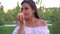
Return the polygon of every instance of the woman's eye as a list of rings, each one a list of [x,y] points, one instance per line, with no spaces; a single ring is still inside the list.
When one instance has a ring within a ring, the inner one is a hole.
[[[25,10],[27,10],[29,9],[25,7]]]
[[[24,7],[26,8],[21,8],[21,10],[28,10],[28,8]]]

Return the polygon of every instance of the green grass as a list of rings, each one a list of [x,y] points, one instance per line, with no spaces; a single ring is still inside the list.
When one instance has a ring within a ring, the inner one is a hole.
[[[13,31],[15,27],[0,27],[0,34],[12,34]],[[51,26],[49,26],[50,33],[53,34],[54,34],[53,31],[53,27]]]
[[[15,27],[0,27],[0,34],[12,34],[12,30],[13,31]]]

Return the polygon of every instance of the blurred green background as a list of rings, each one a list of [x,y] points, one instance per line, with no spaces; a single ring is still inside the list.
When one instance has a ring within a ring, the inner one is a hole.
[[[3,4],[2,6],[0,2],[0,34],[12,34],[13,31],[15,27],[16,22],[17,18],[16,20],[16,15],[20,12],[21,6],[20,8],[18,1],[17,4],[16,8],[15,8],[11,10],[9,8],[8,12],[5,13],[3,9],[4,9]],[[40,18],[46,20],[49,25],[48,24],[49,31],[50,29],[50,34],[60,34],[60,26],[59,28],[60,24],[60,7],[58,8],[44,8],[44,6],[40,6],[42,7],[38,8],[38,11]],[[10,25],[10,26],[9,27],[9,25]],[[11,25],[12,25],[12,26],[11,27]]]

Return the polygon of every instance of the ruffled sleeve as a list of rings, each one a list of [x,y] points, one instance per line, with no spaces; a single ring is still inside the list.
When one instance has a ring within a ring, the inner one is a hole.
[[[25,34],[50,34],[50,32],[47,26],[43,26],[34,28],[25,27]],[[16,26],[16,27],[13,32],[12,34],[17,34],[18,30],[19,30],[20,26]]]
[[[18,30],[19,30],[20,26],[16,26],[13,32],[11,33],[13,34],[17,34]]]
[[[39,30],[37,32],[40,34],[50,34],[50,32],[47,26],[43,26],[37,29]]]

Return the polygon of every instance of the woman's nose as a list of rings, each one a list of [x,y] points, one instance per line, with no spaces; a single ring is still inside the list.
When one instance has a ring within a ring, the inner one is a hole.
[[[21,12],[26,13],[26,11],[24,10]]]
[[[23,9],[22,12],[24,12],[24,13],[28,11],[25,9]]]

